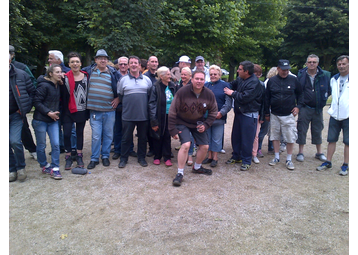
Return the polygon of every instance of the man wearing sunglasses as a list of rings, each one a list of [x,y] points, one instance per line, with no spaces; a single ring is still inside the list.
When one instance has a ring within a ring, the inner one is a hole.
[[[323,108],[326,104],[327,99],[330,94],[330,83],[331,73],[322,69],[322,68],[318,66],[319,62],[319,56],[312,54],[307,57],[306,67],[298,71],[298,79],[303,88],[304,98],[304,104],[298,115],[297,127],[298,133],[298,138],[296,142],[299,144],[299,152],[297,155],[296,160],[302,162],[304,161],[304,157],[303,150],[306,143],[306,137],[309,126],[311,123],[311,134],[312,144],[316,144],[316,151],[315,158],[325,162],[326,158],[321,148],[322,140],[322,131],[324,127],[323,116]]]

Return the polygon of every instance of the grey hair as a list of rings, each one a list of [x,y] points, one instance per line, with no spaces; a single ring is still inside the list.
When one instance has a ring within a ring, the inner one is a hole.
[[[161,78],[161,76],[165,75],[169,69],[168,67],[164,66],[161,67],[157,69],[159,70],[156,71],[157,75],[159,78],[160,80]]]
[[[222,75],[222,71],[220,67],[216,65],[211,65],[209,68],[209,73],[211,69],[212,71],[212,69],[215,70],[219,71],[220,78]]]
[[[348,58],[347,59],[349,63],[349,56],[347,55],[342,55],[338,57],[336,61],[337,62],[344,59],[344,58]]]
[[[55,50],[51,50],[47,53],[49,54],[53,54],[54,55],[56,59],[60,59],[62,63],[63,61],[63,55],[61,51]]]
[[[310,54],[307,58],[306,62],[308,62],[308,58],[316,58],[318,63],[319,63],[319,57],[318,56],[314,54]]]

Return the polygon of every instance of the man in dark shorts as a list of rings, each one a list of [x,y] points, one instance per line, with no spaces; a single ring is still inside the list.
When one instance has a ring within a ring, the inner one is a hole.
[[[192,76],[192,84],[181,88],[176,94],[170,107],[168,119],[168,128],[171,136],[175,139],[180,139],[181,145],[177,158],[178,162],[178,173],[173,181],[173,186],[180,186],[183,178],[185,163],[186,162],[191,141],[190,136],[190,132],[191,132],[199,148],[197,152],[196,161],[192,169],[193,173],[211,175],[213,170],[209,169],[202,168],[202,162],[205,158],[209,147],[208,137],[205,131],[211,126],[215,119],[218,111],[216,100],[214,94],[208,89],[204,87],[205,79],[205,73],[202,71],[195,71]]]

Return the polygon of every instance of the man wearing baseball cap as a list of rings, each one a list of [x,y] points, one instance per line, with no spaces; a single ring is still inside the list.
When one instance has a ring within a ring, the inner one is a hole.
[[[196,70],[205,72],[205,82],[210,82],[210,77],[208,68],[205,67],[205,62],[204,57],[200,56],[197,56],[195,60],[195,68],[193,70],[194,73]]]
[[[189,67],[190,69],[191,64],[191,60],[188,56],[184,55],[180,57],[178,62],[176,62],[178,65],[181,72],[182,68],[187,67]]]
[[[289,74],[290,65],[289,60],[279,59],[277,68],[278,74],[270,79],[267,84],[265,95],[266,96],[265,113],[265,117],[268,122],[269,120],[271,125],[270,132],[270,138],[273,142],[275,158],[269,162],[269,165],[274,166],[280,162],[279,156],[281,133],[282,132],[283,140],[287,142],[286,149],[287,147],[287,154],[286,167],[290,170],[294,170],[292,159],[293,146],[297,139],[297,131],[295,118],[298,114],[300,109],[303,105],[303,94],[302,87],[298,80],[295,76]]]

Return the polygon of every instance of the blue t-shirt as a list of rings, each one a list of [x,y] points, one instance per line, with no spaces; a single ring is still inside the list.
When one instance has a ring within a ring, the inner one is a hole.
[[[169,112],[169,109],[173,99],[173,95],[171,91],[168,87],[168,85],[165,90],[166,100],[166,114],[170,113]]]

